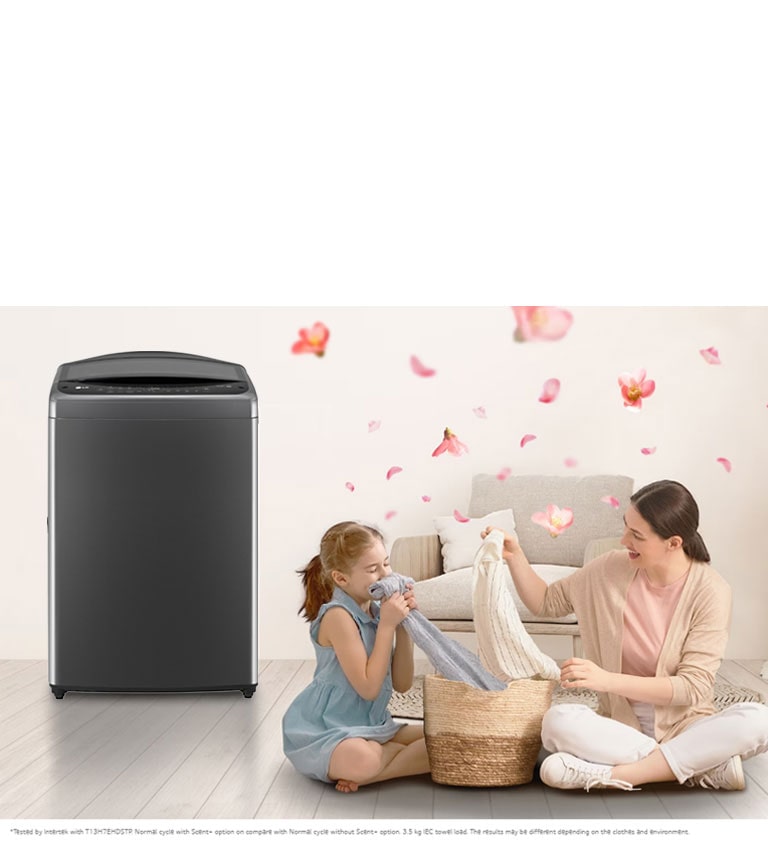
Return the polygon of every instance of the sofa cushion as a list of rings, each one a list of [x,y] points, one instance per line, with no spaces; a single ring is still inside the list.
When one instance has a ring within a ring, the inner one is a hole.
[[[481,532],[487,525],[493,525],[511,534],[515,533],[515,519],[513,509],[507,508],[464,522],[457,520],[454,516],[434,518],[434,525],[440,539],[442,549],[443,571],[448,572],[472,566],[478,549],[482,543]]]
[[[569,476],[525,475],[511,476],[502,481],[494,474],[478,474],[473,477],[471,497],[468,512],[470,517],[479,517],[506,508],[512,508],[516,521],[516,531],[522,548],[530,562],[572,566],[583,566],[586,545],[593,539],[623,535],[623,517],[633,490],[633,478],[617,475]],[[533,513],[545,511],[549,504],[572,509],[574,517],[573,524],[558,536],[553,538],[547,529],[531,521]]]
[[[431,620],[473,620],[473,569],[459,569],[416,583],[414,590],[418,608],[422,614]],[[535,616],[523,603],[517,593],[510,575],[505,572],[505,583],[514,598],[516,608],[523,622],[542,622],[575,623],[576,619],[573,614],[558,618],[543,618]],[[549,584],[576,571],[576,567],[571,567],[552,564],[532,564],[534,571]]]

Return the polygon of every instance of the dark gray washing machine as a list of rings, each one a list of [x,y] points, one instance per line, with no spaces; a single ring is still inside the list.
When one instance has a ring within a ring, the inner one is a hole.
[[[70,690],[108,692],[173,692],[239,690],[252,697],[257,683],[257,395],[242,365],[182,353],[138,351],[112,354],[60,365],[51,390],[49,412],[49,685],[58,699]]]

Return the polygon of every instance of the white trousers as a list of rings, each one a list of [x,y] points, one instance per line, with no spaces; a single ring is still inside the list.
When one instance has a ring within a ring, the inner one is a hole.
[[[745,759],[768,750],[768,704],[747,702],[730,705],[718,713],[698,720],[674,738],[661,744],[633,727],[598,714],[586,705],[566,704],[552,706],[544,715],[542,726],[542,744],[548,752],[566,752],[587,761],[614,766],[639,761],[659,746],[678,782],[683,783],[689,778],[703,773],[737,755]]]

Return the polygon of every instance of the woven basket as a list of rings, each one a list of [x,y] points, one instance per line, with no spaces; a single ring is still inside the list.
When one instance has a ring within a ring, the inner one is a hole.
[[[487,691],[434,674],[424,678],[424,729],[432,779],[439,784],[469,786],[508,786],[532,782],[535,765],[541,748],[541,727],[543,715],[550,706],[555,682],[550,680],[520,679],[512,681],[504,691]]]

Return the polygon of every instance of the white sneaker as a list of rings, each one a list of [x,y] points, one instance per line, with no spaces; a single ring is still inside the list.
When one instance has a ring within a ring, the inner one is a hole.
[[[611,778],[611,766],[588,762],[566,753],[554,753],[545,758],[540,767],[540,777],[543,783],[551,787],[562,789],[583,789],[587,791],[593,788],[611,788],[625,790],[634,790],[633,786],[628,782]]]
[[[703,773],[693,776],[684,782],[685,786],[695,787],[697,786],[717,790],[744,790],[746,785],[740,756],[736,755],[721,764]]]

